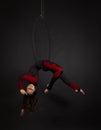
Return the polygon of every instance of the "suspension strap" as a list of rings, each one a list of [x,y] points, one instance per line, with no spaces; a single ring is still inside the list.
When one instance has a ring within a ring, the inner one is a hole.
[[[40,16],[43,17],[44,17],[44,0],[41,0],[41,7]]]

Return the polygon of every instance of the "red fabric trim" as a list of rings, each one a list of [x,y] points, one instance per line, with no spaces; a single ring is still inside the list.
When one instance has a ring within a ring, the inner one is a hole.
[[[75,84],[71,82],[70,82],[69,86],[75,90],[77,89],[78,91],[79,88],[80,87]]]
[[[54,63],[52,63],[48,61],[44,61],[43,63],[44,67],[49,68],[47,69],[56,71],[60,69],[61,68]]]
[[[23,82],[22,84],[23,80],[26,80],[34,84],[35,86],[37,84],[38,80],[38,76],[36,75],[37,76],[33,76],[29,73],[25,75],[21,77],[22,78],[18,80],[19,89],[23,89],[24,87],[23,86]]]
[[[22,80],[20,78],[18,81],[18,85],[20,90],[24,88],[23,87]]]
[[[61,75],[62,71],[61,67],[60,69],[57,69],[59,70],[55,72],[53,76],[53,78],[57,78]]]
[[[44,61],[43,63],[44,67],[49,68],[47,69],[51,70],[55,72],[53,76],[53,78],[58,78],[61,74],[63,70],[62,67],[59,66],[54,63],[52,63],[48,61]]]

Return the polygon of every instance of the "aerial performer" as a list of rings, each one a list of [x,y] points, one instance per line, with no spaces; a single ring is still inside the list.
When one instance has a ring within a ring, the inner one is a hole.
[[[29,112],[38,111],[38,88],[37,90],[38,86],[39,76],[39,70],[48,71],[52,72],[53,75],[49,83],[47,84],[45,89],[44,90],[44,94],[46,94],[51,91],[53,87],[55,82],[59,79],[60,79],[68,86],[74,90],[74,91],[82,94],[85,95],[85,92],[77,85],[69,80],[68,79],[66,75],[64,73],[63,67],[51,61],[53,60],[50,59],[51,55],[51,39],[48,26],[46,21],[44,17],[44,0],[41,0],[41,13],[40,17],[37,18],[34,24],[35,26],[32,37],[32,39],[34,35],[34,41],[32,43],[35,45],[33,46],[32,44],[34,55],[35,59],[36,57],[36,62],[32,65],[27,73],[21,76],[18,80],[18,84],[20,92],[23,96],[23,103],[21,109],[21,116],[25,115],[24,114],[24,113]],[[49,43],[49,53],[48,58],[46,58],[43,60],[45,58],[42,58],[42,60],[39,60],[36,53],[36,42],[37,28],[39,28],[38,22],[39,24],[40,22],[44,23],[44,26],[47,32],[48,39]],[[23,81],[27,81],[27,86],[26,84],[25,86]],[[47,59],[48,59],[49,60],[45,60]]]
[[[37,61],[33,66],[30,67],[29,72],[19,78],[18,83],[19,89],[21,94],[24,95],[23,105],[21,111],[21,115],[23,115],[23,114],[26,110],[27,109],[29,109],[29,111],[33,111],[35,110],[36,112],[37,108],[38,101],[37,92],[37,86],[39,79],[39,71],[41,70],[45,71],[49,71],[53,73],[53,75],[49,83],[47,84],[45,90],[44,88],[44,92],[45,94],[52,90],[52,88],[57,79],[61,79],[65,84],[74,90],[74,91],[82,94],[85,95],[85,92],[77,85],[69,80],[68,79],[65,75],[64,72],[63,68],[59,65],[51,61],[47,60],[41,60]],[[27,81],[28,83],[26,87],[27,88],[24,88],[23,81]],[[32,100],[32,102],[28,101],[27,102],[27,98],[28,100]],[[26,106],[31,105],[31,107],[27,108],[28,107]],[[28,105],[27,105],[25,104],[27,103],[30,102]]]

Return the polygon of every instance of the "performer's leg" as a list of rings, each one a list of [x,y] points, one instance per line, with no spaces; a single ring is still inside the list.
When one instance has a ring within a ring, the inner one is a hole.
[[[69,86],[73,89],[75,90],[79,90],[80,89],[79,86],[78,86],[70,81],[69,81],[67,77],[64,73],[64,71],[60,76],[60,78],[65,84]]]
[[[70,81],[69,81],[64,73],[65,72],[63,72],[60,77],[61,80],[67,85],[71,84],[70,83]]]

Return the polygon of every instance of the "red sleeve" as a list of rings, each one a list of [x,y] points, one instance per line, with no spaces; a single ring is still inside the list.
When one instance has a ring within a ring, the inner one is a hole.
[[[21,77],[18,81],[18,83],[19,89],[23,89],[24,88],[23,84],[23,80],[29,81],[30,82],[36,85],[38,81],[38,76],[36,75],[37,76],[33,76],[29,73]]]
[[[43,63],[44,67],[53,72],[54,72],[53,75],[52,79],[53,78],[58,78],[61,74],[63,70],[62,67],[61,67],[56,64],[49,61],[44,61]]]
[[[52,71],[53,73],[53,75],[49,84],[48,89],[51,89],[56,80],[59,78],[63,71],[62,67],[61,67],[56,64],[49,61],[44,61],[44,63],[43,64],[46,69]]]
[[[24,88],[23,85],[22,81],[23,83],[22,79],[19,79],[18,82],[19,89],[23,89]]]

